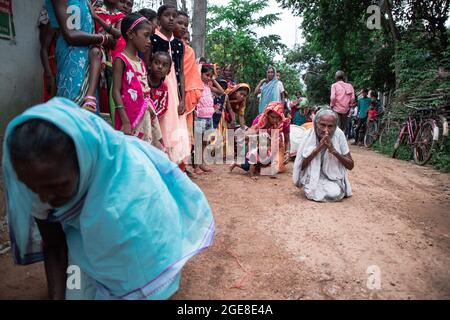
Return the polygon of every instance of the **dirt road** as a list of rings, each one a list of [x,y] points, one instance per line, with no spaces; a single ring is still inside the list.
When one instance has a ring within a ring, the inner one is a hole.
[[[350,174],[354,195],[340,203],[322,204],[311,202],[291,182],[292,162],[288,168],[288,172],[275,179],[264,177],[255,182],[245,176],[239,168],[230,174],[226,166],[214,167],[215,174],[199,177],[195,180],[206,194],[213,209],[216,221],[215,245],[188,263],[183,274],[181,287],[174,299],[450,299],[450,175],[402,161],[394,160],[365,149],[351,148],[357,166]],[[0,256],[0,299],[42,299],[47,295],[42,264],[24,267],[13,266],[10,254]],[[4,231],[0,236],[0,244],[8,238]],[[374,281],[369,289],[368,278]]]

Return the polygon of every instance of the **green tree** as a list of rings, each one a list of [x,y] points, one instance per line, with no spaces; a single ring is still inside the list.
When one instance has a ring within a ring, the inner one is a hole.
[[[281,53],[286,48],[278,35],[269,35],[259,38],[253,30],[257,27],[266,27],[271,25],[279,19],[276,13],[261,15],[259,13],[269,5],[266,0],[231,0],[226,6],[212,6],[208,7],[208,14],[206,47],[207,57],[212,61],[222,66],[230,63],[235,71],[235,76],[239,81],[249,83],[253,88],[264,75],[266,67],[273,64],[273,60],[276,54]]]
[[[282,81],[287,94],[290,98],[294,97],[295,93],[299,91],[303,93],[304,89],[300,79],[298,70],[284,61],[282,61],[275,64],[276,69],[281,72],[281,81]]]

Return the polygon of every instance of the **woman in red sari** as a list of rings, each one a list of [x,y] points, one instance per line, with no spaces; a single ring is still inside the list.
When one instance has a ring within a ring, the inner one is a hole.
[[[258,135],[259,142],[254,145],[249,144],[249,150],[246,156],[245,163],[239,166],[245,171],[249,171],[251,176],[255,173],[257,167],[269,163],[275,169],[276,173],[284,172],[285,166],[289,160],[289,150],[290,140],[289,136],[290,130],[290,120],[284,116],[284,105],[280,102],[271,102],[266,107],[264,111],[254,120],[251,128],[246,131],[246,137]],[[232,171],[239,164],[233,164],[230,169]],[[263,145],[267,151],[262,151]],[[278,144],[278,150],[273,150]],[[263,142],[262,139],[268,139]]]

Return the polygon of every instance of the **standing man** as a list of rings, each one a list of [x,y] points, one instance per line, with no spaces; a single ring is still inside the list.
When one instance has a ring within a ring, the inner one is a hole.
[[[367,120],[368,112],[371,101],[371,100],[368,96],[368,89],[363,89],[362,92],[362,97],[358,99],[357,106],[358,104],[358,124],[355,131],[355,140],[353,144],[356,146],[361,138],[361,133],[360,135],[361,131],[363,136],[367,126]]]
[[[351,106],[355,106],[355,94],[354,89],[352,85],[344,81],[345,74],[342,70],[337,71],[335,76],[336,82],[331,86],[330,108],[338,114],[338,125],[340,129],[344,132],[346,131],[347,123],[347,116]]]

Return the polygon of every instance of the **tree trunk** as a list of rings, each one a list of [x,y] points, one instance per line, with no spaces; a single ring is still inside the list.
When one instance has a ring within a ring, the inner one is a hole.
[[[206,24],[207,0],[194,0],[193,5],[193,19],[192,28],[193,32],[192,37],[192,46],[194,50],[197,57],[204,57],[205,53]]]
[[[390,31],[394,44],[394,48],[395,56],[398,60],[398,44],[401,40],[400,32],[399,31],[395,23],[392,12],[392,8],[391,5],[390,0],[384,0],[383,2],[384,6],[383,11],[384,12],[388,15],[388,19],[385,18],[383,13],[382,15],[382,20],[386,26],[386,28]],[[400,66],[398,61],[394,61],[395,67],[395,77],[396,89],[398,88],[399,84],[400,76],[399,78],[400,72]]]
[[[177,0],[164,0],[163,3],[165,4],[169,4],[173,5],[178,8],[177,5]]]
[[[182,6],[182,11],[185,11],[183,12],[188,13],[187,7],[186,0],[181,0]]]
[[[388,17],[387,24],[388,22],[388,27],[390,31],[394,41],[397,43],[401,40],[400,35],[400,34],[394,20],[392,12],[392,8],[390,2],[390,0],[385,0],[384,3],[385,7],[384,7],[386,14],[387,12]]]

